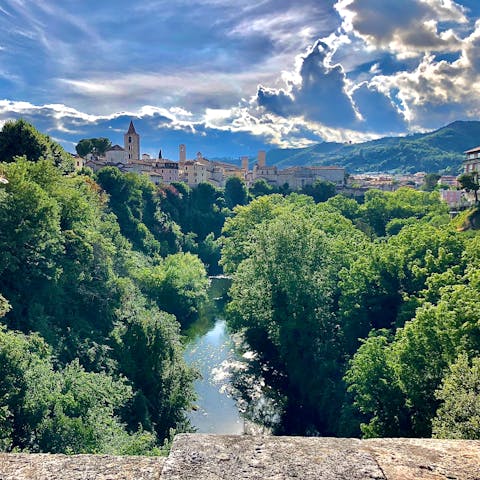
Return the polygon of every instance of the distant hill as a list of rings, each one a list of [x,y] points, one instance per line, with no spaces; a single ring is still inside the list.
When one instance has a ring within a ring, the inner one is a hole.
[[[461,169],[461,164],[464,159],[464,151],[480,145],[480,121],[457,121],[435,131],[423,134],[415,134],[402,137],[387,137],[372,141],[356,144],[346,144],[325,142],[307,148],[291,149],[275,149],[267,152],[267,164],[285,168],[290,166],[311,165],[338,165],[345,166],[349,172],[361,172],[374,171],[414,173],[420,171],[458,174]]]

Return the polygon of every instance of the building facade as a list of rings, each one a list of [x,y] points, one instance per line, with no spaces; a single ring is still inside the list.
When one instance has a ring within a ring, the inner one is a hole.
[[[124,135],[124,146],[127,164],[133,162],[140,160],[140,137],[135,130],[135,128],[131,120],[128,131]]]
[[[466,158],[463,163],[464,173],[480,172],[480,146],[479,146],[472,149],[465,151]]]

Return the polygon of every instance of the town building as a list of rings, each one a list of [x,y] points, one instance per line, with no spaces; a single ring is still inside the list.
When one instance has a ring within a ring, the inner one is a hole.
[[[463,190],[440,190],[440,197],[442,201],[446,202],[451,210],[459,210],[466,207],[471,203],[465,191]]]
[[[466,158],[463,163],[464,173],[480,172],[480,146],[471,149],[464,152],[466,156]]]
[[[284,169],[266,165],[266,153],[263,149],[258,152],[257,161],[252,170],[249,170],[249,157],[241,157],[241,167],[230,163],[207,160],[199,151],[194,159],[187,159],[186,148],[185,144],[179,145],[179,162],[162,158],[161,150],[157,158],[153,158],[147,154],[140,155],[140,136],[136,131],[132,120],[124,137],[124,146],[115,145],[105,152],[105,157],[87,155],[84,164],[96,171],[106,166],[118,167],[121,171],[147,175],[154,184],[184,182],[192,188],[201,183],[207,182],[217,187],[224,187],[229,177],[237,177],[246,181],[249,185],[258,180],[262,179],[273,186],[279,187],[287,184],[293,190],[312,184],[317,180],[329,181],[339,186],[344,185],[346,180],[345,168],[333,166],[315,166],[309,167],[301,166]]]
[[[264,180],[269,184],[276,187],[287,185],[292,190],[300,189],[307,185],[312,185],[315,181],[319,180],[331,182],[338,186],[346,184],[346,173],[345,168],[336,166],[299,166],[283,169],[279,169],[275,166],[266,166],[266,154],[262,150],[258,152],[257,162],[253,168],[252,175],[247,177],[250,183],[260,180]]]
[[[126,157],[127,162],[134,162],[140,160],[140,137],[135,130],[133,123],[131,120],[128,131],[124,135],[124,141]]]
[[[114,163],[112,164],[121,163],[125,163],[125,149],[120,146],[119,144],[112,146],[110,149],[105,152],[105,161],[108,163]]]

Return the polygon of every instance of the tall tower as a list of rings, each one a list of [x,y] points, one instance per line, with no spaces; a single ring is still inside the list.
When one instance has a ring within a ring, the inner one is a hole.
[[[249,164],[249,157],[247,156],[242,156],[241,159],[241,168],[246,172],[248,172]]]
[[[258,156],[257,161],[259,167],[265,167],[266,163],[266,153],[263,149],[258,152]]]
[[[135,130],[135,128],[132,121],[131,121],[127,132],[124,136],[124,146],[126,157],[127,164],[134,161],[138,161],[140,158],[140,137]]]
[[[186,148],[185,144],[180,144],[179,147],[179,162],[185,162],[186,160]]]

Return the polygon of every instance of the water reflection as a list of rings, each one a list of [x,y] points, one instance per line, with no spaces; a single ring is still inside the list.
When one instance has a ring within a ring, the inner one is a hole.
[[[187,363],[195,365],[203,377],[195,382],[195,387],[198,397],[196,410],[191,412],[189,416],[192,424],[199,433],[240,434],[244,431],[243,421],[236,406],[235,400],[228,395],[227,390],[229,383],[227,364],[235,359],[235,355],[233,343],[227,330],[225,321],[222,314],[224,303],[222,299],[228,287],[228,279],[213,278],[209,293],[210,300],[198,320],[186,332],[188,342],[185,353]]]

